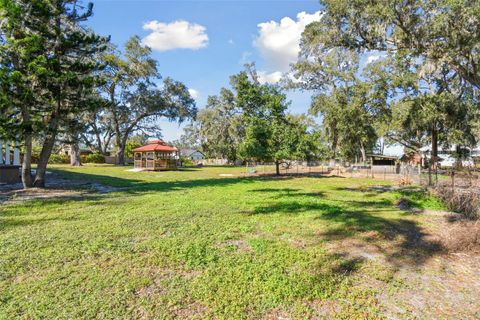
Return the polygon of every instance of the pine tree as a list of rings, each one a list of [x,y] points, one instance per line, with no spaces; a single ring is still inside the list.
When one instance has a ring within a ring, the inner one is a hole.
[[[12,102],[1,107],[9,110],[7,117],[15,128],[21,133],[25,143],[26,154],[23,165],[25,187],[29,187],[30,165],[31,135],[41,136],[43,142],[33,186],[41,187],[45,186],[45,175],[47,164],[60,128],[72,115],[79,114],[90,107],[89,101],[92,89],[99,85],[99,75],[102,65],[96,61],[96,54],[105,50],[109,39],[97,35],[82,25],[92,14],[93,4],[89,3],[85,8],[77,0],[38,0],[26,1],[2,0],[0,8],[3,34],[0,52],[2,58],[1,65],[2,87],[3,100]]]

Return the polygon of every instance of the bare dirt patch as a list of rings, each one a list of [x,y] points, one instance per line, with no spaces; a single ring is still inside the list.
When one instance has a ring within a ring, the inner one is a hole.
[[[387,319],[480,319],[480,313],[480,268],[480,223],[467,220],[452,219],[452,214],[444,212],[429,212],[422,216],[422,227],[405,232],[392,230],[388,233],[373,231],[365,232],[355,237],[334,240],[326,245],[330,252],[360,262],[361,268],[366,272],[354,272],[355,286],[378,291],[377,299]],[[429,244],[438,244],[440,250],[434,250]]]
[[[480,257],[469,254],[453,254],[438,257],[429,261],[420,268],[403,268],[396,273],[395,278],[405,283],[405,287],[393,292],[381,290],[378,298],[385,311],[386,318],[397,319],[478,319],[480,315],[480,306],[478,299],[480,292],[480,275],[478,269]]]
[[[80,198],[93,193],[108,193],[117,191],[121,189],[87,181],[73,180],[66,179],[57,174],[49,173],[47,181],[46,188],[31,188],[24,191],[22,184],[8,184],[0,185],[0,204],[13,204],[36,199],[59,199]]]

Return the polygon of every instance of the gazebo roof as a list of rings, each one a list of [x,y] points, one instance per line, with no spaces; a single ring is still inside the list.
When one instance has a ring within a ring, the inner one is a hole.
[[[138,148],[134,149],[133,148],[133,152],[153,152],[157,151],[172,152],[178,151],[178,149],[174,147],[166,145],[166,143],[162,140],[153,140],[148,142],[148,144]]]

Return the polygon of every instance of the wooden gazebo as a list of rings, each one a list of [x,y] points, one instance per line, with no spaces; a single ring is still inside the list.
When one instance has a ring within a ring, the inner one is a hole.
[[[177,168],[177,164],[179,160],[179,152],[177,148],[168,145],[162,140],[152,140],[148,144],[133,150],[134,154],[134,167],[143,169],[148,170],[174,170]]]

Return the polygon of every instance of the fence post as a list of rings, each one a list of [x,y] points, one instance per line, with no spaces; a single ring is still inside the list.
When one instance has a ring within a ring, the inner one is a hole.
[[[384,180],[386,180],[386,168],[384,168]]]

